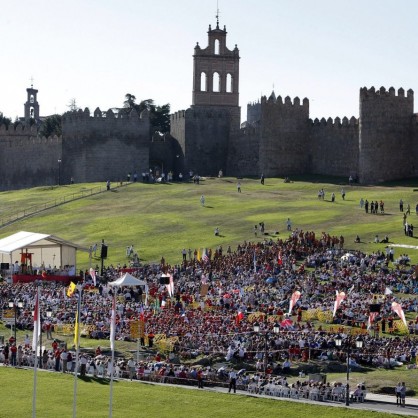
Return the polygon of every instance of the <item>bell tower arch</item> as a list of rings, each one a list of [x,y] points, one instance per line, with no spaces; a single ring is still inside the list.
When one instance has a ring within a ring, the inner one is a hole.
[[[39,104],[37,100],[37,96],[38,90],[34,89],[32,83],[31,87],[26,89],[27,93],[27,100],[25,104],[24,105],[24,114],[25,122],[29,122],[31,118],[32,119],[37,120],[39,119]]]
[[[208,37],[208,46],[202,49],[197,42],[194,50],[193,61],[194,59],[193,72],[193,91],[192,104],[196,106],[206,106],[210,105],[219,106],[239,106],[239,51],[236,44],[234,50],[229,50],[226,45],[226,38],[227,34],[226,27],[219,29],[219,21],[217,15],[217,22],[215,30],[209,24]],[[203,78],[206,82],[205,84],[201,83]]]

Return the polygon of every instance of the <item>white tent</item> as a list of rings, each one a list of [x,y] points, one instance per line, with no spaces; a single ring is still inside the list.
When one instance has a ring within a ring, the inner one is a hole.
[[[108,282],[109,286],[145,286],[148,284],[144,281],[136,278],[130,274],[129,273],[125,273],[125,275],[116,280],[112,282]]]
[[[52,235],[22,231],[14,234],[0,240],[0,263],[9,263],[9,268],[12,269],[13,264],[17,261],[19,265],[22,263],[22,255],[30,254],[30,258],[34,269],[39,268],[43,265],[46,267],[50,266],[55,267],[74,266],[74,271],[76,271],[76,250],[88,251],[88,249],[73,243]]]

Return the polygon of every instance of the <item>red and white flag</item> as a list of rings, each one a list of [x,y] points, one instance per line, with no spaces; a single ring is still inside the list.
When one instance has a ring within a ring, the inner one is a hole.
[[[401,319],[405,325],[406,327],[407,325],[407,324],[404,312],[400,304],[395,302],[392,302],[392,311],[394,311]]]
[[[39,289],[37,289],[36,300],[35,298],[34,318],[33,339],[32,346],[32,350],[34,350],[36,354],[37,352],[37,348],[40,337],[41,331],[40,311],[39,302]]]
[[[202,259],[206,264],[209,260],[209,256],[208,258],[206,247],[203,251]]]
[[[111,350],[114,351],[115,349],[115,338],[116,318],[116,314],[115,297],[113,297],[112,302],[111,325],[110,323],[110,342]]]
[[[344,299],[345,299],[346,295],[344,292],[338,292],[338,290],[336,290],[336,299],[334,304],[333,317],[335,317],[336,313],[336,312]]]
[[[236,316],[236,323],[238,326],[240,322],[244,317],[244,315],[242,311],[238,311],[238,312]]]
[[[280,251],[278,254],[278,264],[280,267],[283,263],[282,259],[282,255]]]
[[[143,305],[141,305],[140,309],[140,313],[139,317],[140,321],[146,322],[145,321],[145,315]]]
[[[368,330],[370,330],[375,320],[378,315],[378,312],[370,312],[369,315],[367,327]]]
[[[96,271],[92,268],[89,269],[90,276],[91,276],[93,280],[94,286],[96,286]]]
[[[292,295],[290,300],[289,307],[289,315],[291,315],[292,310],[294,306],[295,306],[301,295],[301,292],[299,291],[295,291]]]

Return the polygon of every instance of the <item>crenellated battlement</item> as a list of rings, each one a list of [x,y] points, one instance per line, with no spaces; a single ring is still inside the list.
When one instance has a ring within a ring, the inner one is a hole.
[[[8,135],[11,136],[23,136],[21,135],[30,136],[37,136],[37,127],[34,125],[30,126],[26,124],[24,124],[18,123],[15,127],[13,123],[12,122],[8,127],[4,124],[0,124],[0,136]]]
[[[374,86],[370,88],[364,87],[360,89],[360,100],[373,98],[392,97],[405,98],[411,100],[413,100],[414,93],[412,89],[407,90],[406,97],[405,96],[405,91],[403,88],[399,88],[396,96],[396,92],[394,87],[390,87],[387,91],[383,86],[376,90]]]
[[[25,135],[18,135],[14,136],[10,135],[9,136],[0,136],[0,143],[6,142],[10,142],[10,144],[15,148],[33,146],[50,146],[55,144],[59,144],[62,142],[62,138],[55,135],[48,137],[42,137],[34,135],[33,136]]]
[[[300,106],[305,107],[309,109],[309,100],[305,97],[302,102],[302,105],[299,97],[295,97],[292,103],[292,99],[288,96],[285,97],[284,102],[280,94],[276,99],[272,94],[268,99],[265,95],[261,97],[261,104],[264,105],[275,105],[279,107],[281,106],[294,107],[298,107]]]
[[[359,122],[359,119],[358,119],[353,116],[349,119],[346,117],[341,118],[337,117],[333,120],[330,116],[328,119],[322,118],[321,119],[315,118],[314,120],[310,119],[310,123],[315,127],[323,126],[339,128],[342,127],[351,127],[358,126]]]
[[[171,123],[173,123],[177,121],[185,118],[186,116],[186,111],[184,110],[180,110],[170,115],[170,119]]]
[[[62,120],[63,124],[76,124],[101,121],[106,124],[106,123],[117,124],[135,123],[149,119],[149,111],[146,109],[139,114],[135,109],[109,109],[106,111],[102,111],[98,106],[94,111],[92,116],[89,109],[85,107],[84,111],[81,109],[75,111],[67,112],[63,115]]]

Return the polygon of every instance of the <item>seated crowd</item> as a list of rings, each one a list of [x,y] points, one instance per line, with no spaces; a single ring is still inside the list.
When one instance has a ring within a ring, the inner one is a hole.
[[[131,340],[130,322],[144,319],[145,333],[140,344],[153,346],[153,339],[158,335],[173,339],[172,352],[180,359],[189,359],[203,356],[211,360],[222,358],[231,361],[251,363],[259,373],[266,359],[270,366],[260,378],[271,384],[271,376],[286,376],[293,362],[314,359],[345,362],[345,353],[334,345],[335,332],[304,318],[302,312],[315,309],[324,312],[333,310],[336,291],[344,291],[347,295],[331,320],[344,338],[349,336],[349,327],[354,326],[363,331],[364,349],[352,353],[352,366],[390,366],[394,364],[415,362],[418,340],[414,335],[418,330],[418,318],[408,324],[409,336],[403,337],[384,334],[394,332],[393,323],[395,319],[391,307],[393,301],[400,303],[405,313],[418,311],[416,299],[396,297],[398,293],[418,294],[418,282],[411,267],[392,263],[386,255],[379,251],[369,255],[358,251],[351,251],[347,257],[343,237],[334,237],[324,233],[318,236],[313,232],[306,232],[296,229],[285,239],[266,239],[262,242],[244,242],[234,250],[223,251],[222,246],[206,253],[208,258],[198,260],[195,252],[178,265],[168,265],[164,260],[158,265],[147,265],[136,268],[134,274],[148,284],[146,288],[111,288],[107,283],[121,276],[119,269],[109,265],[95,287],[87,275],[85,279],[80,321],[85,335],[100,340],[109,339],[113,292],[116,292],[116,340]],[[67,297],[62,284],[44,282],[41,289],[41,315],[49,308],[53,317],[44,319],[44,325],[50,325],[57,331],[60,327],[74,324],[77,301],[75,297]],[[17,327],[22,330],[30,330],[34,327],[32,314],[36,285],[32,283],[5,284],[0,285],[0,307],[7,308],[9,300],[21,300],[24,307],[17,312]],[[169,364],[160,366],[147,364],[136,364],[136,378],[156,375],[179,379],[199,371]],[[296,388],[289,387],[289,394],[294,388],[301,396],[318,397],[328,396],[328,386],[302,384]],[[105,361],[93,357],[86,360],[86,369],[96,369],[96,373],[103,376],[109,369],[109,358]],[[378,296],[380,311],[374,320],[371,333],[366,330],[371,306],[376,300]],[[30,366],[34,362],[31,348],[19,341],[13,342],[27,352],[21,360]],[[174,280],[174,293],[170,294],[168,285],[160,284],[161,273],[172,275]],[[289,301],[295,290],[301,291],[301,297],[287,316]],[[46,366],[57,358],[56,351],[47,351]],[[261,332],[255,333],[252,326],[255,320],[260,322]],[[265,335],[268,331],[270,335],[265,359]],[[252,383],[245,375],[239,378],[246,384]],[[279,333],[273,334],[274,324],[279,325]],[[201,373],[210,375],[210,369],[202,369]],[[284,380],[272,382],[285,387]],[[392,289],[390,294],[384,294],[387,288]]]

